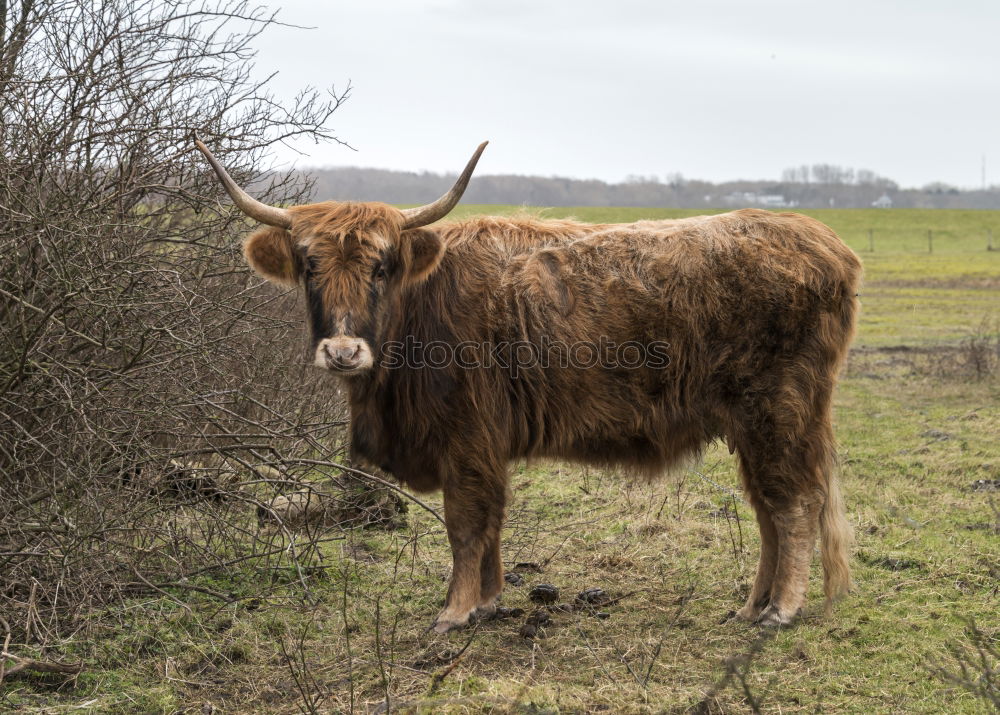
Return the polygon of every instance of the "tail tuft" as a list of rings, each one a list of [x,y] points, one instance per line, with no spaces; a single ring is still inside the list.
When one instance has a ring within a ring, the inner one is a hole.
[[[849,553],[853,540],[853,533],[846,516],[838,478],[832,466],[828,474],[825,503],[820,516],[821,546],[821,556],[824,573],[824,589],[826,597],[826,607],[828,611],[834,601],[848,592],[852,587],[849,563]]]

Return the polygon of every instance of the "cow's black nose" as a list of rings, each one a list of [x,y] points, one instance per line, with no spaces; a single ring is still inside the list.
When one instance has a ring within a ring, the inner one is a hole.
[[[334,350],[334,357],[337,361],[345,363],[354,362],[360,350],[360,345],[353,345],[355,346],[339,347]]]
[[[351,370],[357,367],[360,363],[360,355],[361,347],[360,343],[353,343],[353,344],[333,346],[329,345],[325,345],[326,360],[328,368],[340,370]]]

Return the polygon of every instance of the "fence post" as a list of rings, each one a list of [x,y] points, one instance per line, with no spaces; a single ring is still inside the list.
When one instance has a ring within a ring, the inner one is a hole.
[[[987,251],[993,251],[993,234],[992,229],[987,229],[987,236],[988,240],[987,247]]]
[[[873,234],[873,230],[869,227],[868,232],[869,252],[874,252]]]
[[[932,237],[932,230],[928,229],[927,233],[928,241],[928,252],[931,253],[933,252]]]

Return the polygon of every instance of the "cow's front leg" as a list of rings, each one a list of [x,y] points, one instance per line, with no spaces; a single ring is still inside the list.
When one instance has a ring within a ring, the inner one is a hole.
[[[752,499],[761,534],[761,554],[754,582],[746,603],[736,614],[737,618],[750,622],[755,622],[769,603],[778,560],[779,542],[778,535],[772,515],[767,505],[761,501]]]
[[[438,616],[433,627],[436,632],[443,633],[466,625],[478,608],[489,612],[501,590],[503,582],[499,546],[499,538],[505,506],[505,487],[503,481],[469,477],[447,482],[444,486],[445,520],[453,557],[453,569],[445,607]]]
[[[485,547],[481,563],[480,576],[480,597],[477,606],[477,615],[482,616],[492,615],[496,609],[496,603],[502,591],[504,583],[504,576],[500,546],[500,536],[503,514],[501,513],[500,522],[491,524],[484,535]]]

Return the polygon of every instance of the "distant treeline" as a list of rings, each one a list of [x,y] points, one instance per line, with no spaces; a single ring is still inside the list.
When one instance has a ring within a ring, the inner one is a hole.
[[[785,170],[780,181],[750,180],[715,183],[670,175],[663,177],[632,177],[621,183],[553,177],[509,175],[484,175],[473,178],[463,200],[468,203],[529,205],[536,206],[623,206],[701,208],[748,206],[818,208],[868,208],[877,202],[897,208],[965,208],[1000,209],[1000,185],[983,190],[964,190],[938,183],[919,188],[902,189],[894,182],[867,170],[856,171],[831,165],[799,166]],[[421,204],[435,199],[451,187],[457,175],[345,167],[302,170],[316,181],[313,195],[316,200],[331,198],[364,201],[374,200],[397,204]]]

